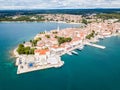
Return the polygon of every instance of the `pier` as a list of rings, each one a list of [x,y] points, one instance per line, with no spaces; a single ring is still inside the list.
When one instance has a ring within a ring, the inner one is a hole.
[[[95,44],[89,43],[87,41],[86,45],[92,46],[98,48],[103,49],[107,48],[104,46]]]

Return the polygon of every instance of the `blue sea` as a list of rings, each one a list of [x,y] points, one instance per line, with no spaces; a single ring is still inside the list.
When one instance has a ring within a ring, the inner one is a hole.
[[[12,23],[0,23],[0,90],[120,90],[120,37],[118,36],[109,38],[105,38],[105,39],[96,44],[98,44],[106,46],[106,49],[103,50],[89,46],[85,46],[85,48],[81,51],[79,51],[75,50],[80,54],[78,55],[71,55],[73,56],[66,55],[62,56],[62,59],[65,63],[62,67],[58,68],[51,68],[49,69],[32,72],[19,75],[16,74],[17,67],[15,65],[15,59],[16,58],[12,57],[11,52],[18,44],[24,42],[22,41],[27,41],[31,39],[38,33],[45,30],[49,30],[56,29],[59,25],[60,29],[70,27],[80,27],[80,25],[72,24],[52,23],[44,23],[46,22],[37,23],[33,22],[29,23],[18,23],[14,22]]]

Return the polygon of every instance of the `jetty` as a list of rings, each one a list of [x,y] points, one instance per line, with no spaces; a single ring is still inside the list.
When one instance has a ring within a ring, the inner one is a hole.
[[[103,49],[107,48],[104,46],[95,44],[87,42],[86,45],[92,46],[98,48]]]

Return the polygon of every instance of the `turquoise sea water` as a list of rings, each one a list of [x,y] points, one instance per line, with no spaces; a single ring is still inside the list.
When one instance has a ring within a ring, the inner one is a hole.
[[[10,52],[13,48],[24,41],[32,39],[37,33],[41,31],[54,29],[58,27],[58,23],[0,23],[0,90],[120,90],[120,36],[108,38],[101,40],[98,44],[106,46],[106,49],[102,50],[94,47],[87,46],[81,51],[79,51],[75,50],[80,54],[71,56],[67,55],[62,56],[62,60],[66,63],[60,68],[54,68],[43,70],[17,75],[16,72],[17,67],[14,66],[15,60],[15,58],[11,57]],[[60,28],[73,27],[79,27],[79,25],[65,24],[61,24],[59,23]]]

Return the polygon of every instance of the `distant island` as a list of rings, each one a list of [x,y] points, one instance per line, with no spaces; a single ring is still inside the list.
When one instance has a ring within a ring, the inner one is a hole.
[[[35,39],[25,42],[25,41],[21,44],[19,44],[17,48],[14,50],[14,54],[17,58],[16,60],[16,64],[18,67],[17,74],[19,74],[33,71],[38,70],[54,67],[61,67],[64,63],[65,62],[61,60],[61,56],[65,54],[71,55],[73,54],[77,55],[78,53],[74,51],[75,49],[82,50],[86,44],[87,45],[88,45],[102,49],[104,49],[107,47],[99,45],[93,43],[96,42],[97,42],[101,39],[103,39],[107,37],[115,36],[120,34],[120,24],[119,15],[115,14],[116,15],[112,14],[94,14],[86,16],[75,15],[61,14],[54,14],[56,15],[50,14],[43,14],[41,18],[44,20],[50,21],[58,21],[56,22],[63,21],[69,21],[70,24],[71,22],[78,23],[83,23],[83,25],[79,28],[68,28],[60,30],[58,25],[57,30],[46,31],[38,33],[34,38]],[[17,19],[18,17],[19,16],[15,16],[11,18]],[[35,20],[37,18],[32,16],[31,18]]]

